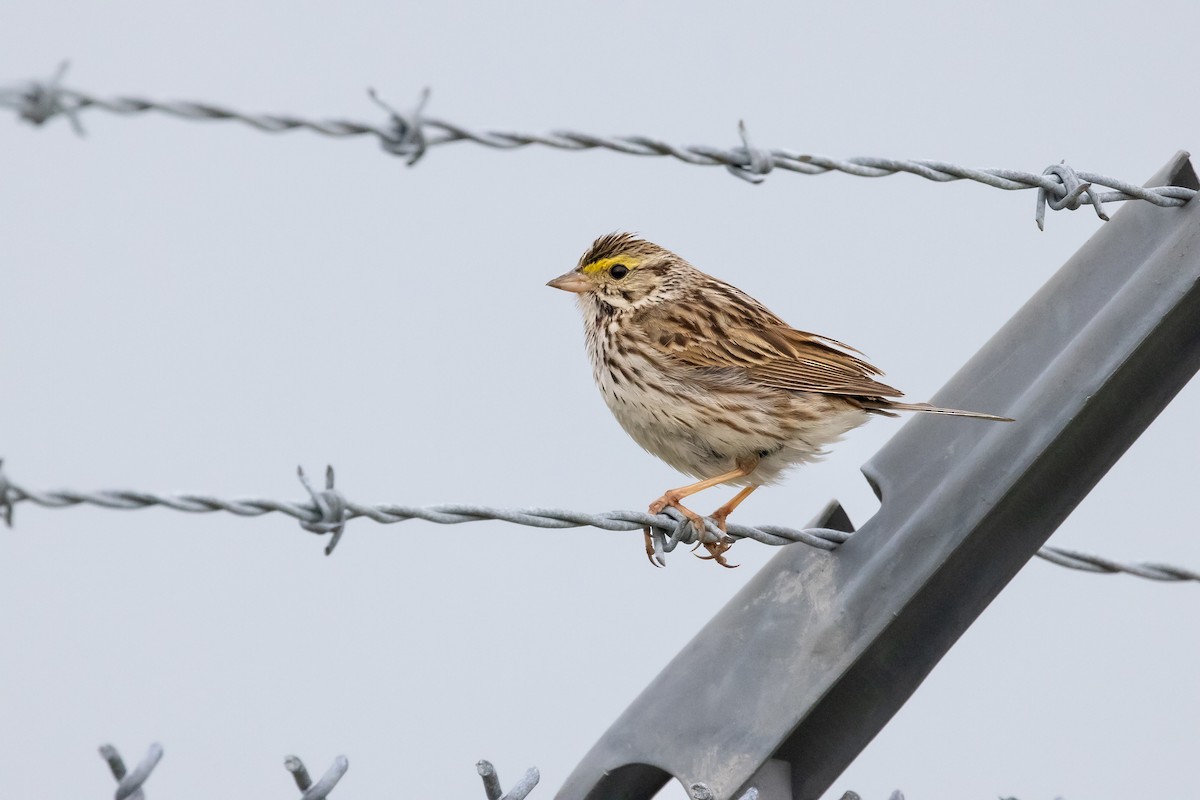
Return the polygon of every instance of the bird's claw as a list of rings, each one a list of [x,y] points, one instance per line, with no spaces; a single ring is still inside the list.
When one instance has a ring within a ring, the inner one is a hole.
[[[734,541],[727,538],[723,538],[716,542],[701,542],[697,546],[702,544],[710,555],[696,557],[702,560],[713,560],[718,564],[726,568],[736,568],[741,565],[729,564],[723,555],[733,546]]]
[[[729,564],[724,557],[724,553],[732,547],[735,541],[727,536],[727,514],[716,513],[711,517],[717,524],[723,535],[721,539],[716,542],[698,542],[692,553],[702,545],[708,550],[709,556],[696,556],[702,560],[713,560],[724,568],[736,568],[741,565]]]
[[[662,568],[666,566],[661,557],[656,553],[653,538],[652,529],[648,526],[643,529],[646,555],[651,564],[657,568]]]

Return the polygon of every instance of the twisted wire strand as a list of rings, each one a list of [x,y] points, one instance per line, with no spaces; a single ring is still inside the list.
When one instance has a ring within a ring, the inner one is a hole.
[[[706,519],[706,530],[698,532],[673,508],[656,515],[632,510],[618,510],[599,513],[540,507],[500,508],[471,504],[451,504],[421,507],[392,504],[363,504],[349,500],[335,487],[333,467],[327,467],[324,490],[316,490],[300,467],[297,471],[300,481],[310,495],[309,502],[292,502],[258,498],[225,499],[198,494],[165,494],[125,490],[85,492],[71,490],[33,491],[9,482],[0,459],[0,516],[11,528],[14,505],[25,501],[51,510],[79,505],[128,510],[158,506],[189,513],[227,512],[238,516],[255,517],[278,512],[298,520],[304,530],[332,536],[324,551],[329,555],[339,542],[348,521],[362,517],[386,525],[417,519],[437,524],[452,525],[489,519],[537,528],[564,529],[588,526],[610,531],[650,530],[657,562],[665,566],[664,556],[680,545],[719,541],[726,536],[732,540],[751,539],[774,547],[796,543],[831,552],[853,534],[828,528],[797,529],[778,525],[730,525],[723,534],[710,519]],[[1167,564],[1123,562],[1059,547],[1045,546],[1036,555],[1051,563],[1074,570],[1108,574],[1122,573],[1160,582],[1200,582],[1200,572]]]
[[[1089,204],[1103,221],[1108,219],[1103,203],[1137,199],[1162,207],[1183,206],[1197,191],[1179,186],[1144,187],[1092,172],[1077,171],[1065,164],[1052,165],[1040,174],[1011,169],[967,167],[942,161],[861,157],[841,159],[781,149],[761,149],[753,145],[744,123],[739,123],[740,147],[680,146],[647,136],[602,136],[563,129],[545,134],[478,130],[423,114],[429,94],[426,89],[412,112],[403,113],[382,102],[371,89],[370,96],[390,117],[383,125],[340,119],[313,120],[291,115],[246,113],[214,104],[185,101],[160,101],[128,96],[103,98],[60,85],[66,69],[65,62],[51,79],[0,89],[0,105],[14,108],[21,118],[39,126],[57,116],[67,116],[77,133],[83,132],[78,113],[88,109],[99,109],[123,116],[155,112],[182,119],[235,121],[270,134],[302,129],[331,138],[374,136],[386,152],[406,158],[411,166],[431,147],[464,141],[504,151],[535,145],[568,151],[603,149],[628,155],[666,157],[696,166],[722,166],[737,177],[756,183],[776,169],[813,176],[833,171],[861,177],[880,177],[904,172],[936,182],[969,180],[1004,190],[1038,189],[1035,220],[1042,229],[1046,208],[1075,210]]]

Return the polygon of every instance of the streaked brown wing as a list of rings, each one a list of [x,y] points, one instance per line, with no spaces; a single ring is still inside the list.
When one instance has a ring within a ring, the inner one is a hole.
[[[901,391],[873,379],[882,372],[835,340],[791,328],[770,312],[744,294],[738,292],[723,298],[733,301],[733,308],[719,310],[710,303],[681,303],[636,315],[634,322],[654,349],[691,366],[744,369],[747,380],[780,389],[866,397],[901,397]]]

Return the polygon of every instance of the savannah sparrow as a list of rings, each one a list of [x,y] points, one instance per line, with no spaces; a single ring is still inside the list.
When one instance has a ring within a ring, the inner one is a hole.
[[[548,282],[549,286],[577,294],[595,381],[620,426],[643,448],[699,482],[667,491],[648,508],[655,515],[670,505],[684,515],[700,534],[705,529],[702,518],[680,502],[693,493],[722,484],[745,487],[710,516],[724,532],[729,514],[760,485],[776,483],[787,468],[821,458],[824,448],[874,415],[896,416],[895,411],[918,411],[999,421],[1012,421],[995,415],[895,401],[903,393],[874,379],[882,373],[851,347],[829,338],[793,329],[747,294],[700,271],[671,251],[627,233],[613,233],[595,240],[574,269]],[[727,536],[718,542],[703,542],[711,560],[728,567],[724,554],[733,542]],[[645,530],[647,556],[654,561],[650,530]]]

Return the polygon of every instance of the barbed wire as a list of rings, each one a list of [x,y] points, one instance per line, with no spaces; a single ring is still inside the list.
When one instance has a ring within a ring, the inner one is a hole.
[[[145,800],[144,785],[150,774],[162,758],[164,751],[160,744],[154,743],[134,771],[127,774],[125,764],[116,748],[108,744],[101,746],[99,750],[119,784],[115,794],[115,800]],[[299,757],[292,755],[284,759],[284,765],[302,793],[300,800],[325,800],[350,768],[347,756],[339,755],[318,782],[313,782],[307,769]],[[487,800],[524,800],[540,781],[540,772],[532,767],[507,793],[503,792],[494,766],[485,759],[476,763],[477,770],[482,779]],[[753,790],[755,795],[745,794],[741,800],[756,800],[758,791]]]
[[[108,743],[99,748],[101,756],[105,759],[119,784],[115,794],[116,800],[145,800],[143,785],[163,756],[163,747],[155,742],[150,747],[147,754],[132,773],[126,774],[126,767],[117,749]],[[302,794],[300,800],[325,800],[349,769],[347,756],[339,755],[320,780],[314,783],[300,758],[293,755],[285,759],[284,766],[291,774]],[[495,767],[488,760],[479,760],[475,767],[482,781],[487,800],[525,800],[540,781],[540,772],[535,768],[530,768],[506,794],[502,788]],[[705,783],[694,783],[688,789],[690,800],[714,800],[715,795]],[[758,800],[759,790],[751,786],[736,800]],[[846,791],[839,800],[861,800],[861,796],[853,791]],[[905,795],[896,789],[887,800],[905,800]],[[1011,796],[1000,800],[1017,800]]]
[[[157,506],[190,513],[225,512],[249,518],[278,512],[297,519],[304,530],[317,534],[332,534],[324,552],[329,556],[339,543],[348,522],[361,516],[386,525],[416,519],[448,525],[487,520],[501,521],[538,528],[564,529],[588,526],[610,531],[624,532],[649,529],[656,561],[665,567],[665,555],[681,545],[750,539],[772,546],[801,544],[832,552],[853,534],[829,528],[798,529],[777,525],[748,526],[731,523],[723,533],[711,519],[705,519],[705,531],[696,532],[689,521],[671,507],[657,515],[625,509],[594,514],[569,510],[535,507],[506,509],[470,504],[454,504],[420,507],[391,504],[361,504],[350,500],[336,487],[333,466],[326,467],[325,489],[315,489],[301,467],[296,472],[310,499],[307,503],[256,498],[226,499],[194,494],[164,494],[124,490],[85,492],[62,490],[38,492],[13,484],[7,477],[0,458],[0,517],[12,528],[14,505],[25,501],[51,510],[86,504],[109,509],[132,510]],[[1058,547],[1044,546],[1036,555],[1051,563],[1074,570],[1108,574],[1122,573],[1160,582],[1200,582],[1200,572],[1161,563],[1128,563]]]
[[[142,786],[163,756],[163,747],[155,742],[150,747],[147,754],[132,773],[126,774],[125,764],[116,748],[108,744],[101,746],[100,751],[119,783],[115,796],[116,800],[146,800]],[[339,755],[320,780],[314,783],[300,758],[293,755],[285,759],[284,766],[292,775],[302,795],[300,800],[325,800],[349,769],[347,756]],[[476,769],[482,781],[487,800],[525,800],[541,780],[538,768],[530,768],[506,794],[503,790],[496,770],[491,761],[481,760],[476,763]],[[694,783],[688,789],[690,800],[712,800],[716,796],[705,783]],[[758,800],[759,790],[752,786],[739,796],[736,800]],[[860,795],[848,790],[839,800],[861,800]],[[897,789],[888,800],[904,800],[903,794]]]
[[[187,120],[224,120],[238,122],[271,134],[301,129],[332,138],[374,136],[386,152],[404,158],[411,167],[431,148],[464,140],[493,149],[510,150],[535,145],[570,151],[602,149],[629,155],[667,157],[696,166],[722,166],[739,178],[758,184],[775,169],[813,176],[833,171],[861,177],[882,177],[903,172],[937,182],[968,180],[1004,190],[1038,189],[1035,222],[1044,229],[1045,208],[1075,210],[1089,204],[1101,220],[1108,220],[1103,203],[1137,199],[1162,207],[1183,206],[1197,191],[1179,186],[1146,187],[1095,173],[1076,170],[1064,163],[1049,166],[1040,174],[1010,169],[966,167],[942,161],[860,157],[842,159],[781,149],[762,149],[754,145],[743,121],[737,125],[741,146],[726,149],[708,146],[678,146],[647,136],[603,136],[568,130],[539,134],[497,131],[479,131],[423,113],[430,93],[426,88],[411,112],[403,113],[383,102],[372,89],[368,96],[389,115],[387,123],[375,124],[339,119],[313,120],[291,115],[245,113],[218,105],[186,101],[162,101],[126,96],[103,98],[61,85],[68,65],[65,61],[51,78],[0,89],[0,105],[15,109],[20,118],[39,126],[56,117],[65,116],[77,134],[84,134],[79,112],[94,108],[125,116],[156,112]]]

